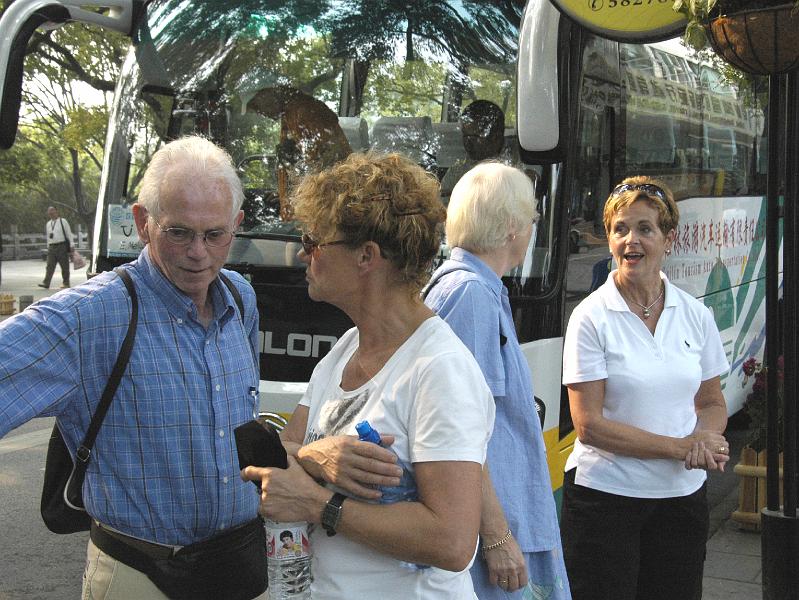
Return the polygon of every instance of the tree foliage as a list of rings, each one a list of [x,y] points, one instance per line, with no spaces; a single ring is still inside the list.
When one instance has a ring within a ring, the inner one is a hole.
[[[39,231],[48,205],[58,205],[63,215],[75,223],[80,223],[90,231],[93,225],[96,199],[102,163],[102,155],[111,97],[127,43],[124,36],[96,28],[74,23],[55,30],[36,32],[31,39],[26,54],[19,130],[14,146],[9,150],[0,152],[0,225],[17,225],[20,232]]]

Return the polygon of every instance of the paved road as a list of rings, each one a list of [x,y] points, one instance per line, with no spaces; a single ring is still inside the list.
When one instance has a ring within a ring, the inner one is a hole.
[[[0,440],[0,523],[2,555],[0,559],[0,600],[65,600],[79,597],[88,534],[55,535],[50,533],[42,523],[39,512],[39,505],[47,443],[54,419],[44,418],[35,420],[11,432]],[[38,260],[3,261],[0,293],[12,293],[16,295],[32,295],[36,300],[57,290],[43,290],[36,286],[43,274],[44,264]],[[708,496],[711,507],[711,536],[724,523],[732,508],[726,505],[738,483],[730,465],[727,473],[710,475]],[[729,436],[731,443],[731,456],[738,458],[743,437],[742,431],[732,431]],[[83,272],[73,274],[73,285],[84,280]]]
[[[88,534],[54,535],[46,529],[38,512],[47,443],[55,419],[42,418],[29,422],[0,440],[0,522],[2,529],[2,556],[0,560],[0,600],[63,600],[79,598]]]
[[[50,533],[43,524],[39,512],[39,505],[47,444],[55,419],[41,418],[29,422],[0,439],[0,524],[2,552],[0,559],[0,600],[66,600],[80,597],[81,583],[88,533],[57,535]],[[0,293],[11,293],[16,297],[28,295],[37,300],[59,291],[55,289],[45,290],[36,286],[44,276],[45,264],[42,260],[21,260],[17,261],[3,261],[1,268]],[[85,281],[85,271],[72,272],[71,280],[74,285]],[[56,286],[60,280],[58,274],[54,277]],[[9,316],[0,316],[1,322]]]
[[[11,294],[17,297],[21,295],[30,295],[35,300],[51,295],[57,291],[60,284],[60,270],[54,275],[51,289],[46,290],[37,286],[43,279],[45,271],[45,261],[29,259],[25,260],[12,261],[4,260],[0,266],[2,277],[0,281],[0,294]],[[77,285],[86,281],[85,269],[78,271],[72,271],[70,278],[72,286]],[[0,316],[1,321],[8,316]],[[19,309],[18,302],[14,308]]]

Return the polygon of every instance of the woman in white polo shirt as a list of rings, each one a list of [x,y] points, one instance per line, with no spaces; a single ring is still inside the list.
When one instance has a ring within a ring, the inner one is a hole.
[[[729,368],[717,328],[708,307],[670,283],[660,269],[665,255],[671,253],[680,215],[670,190],[656,181],[641,176],[628,178],[613,189],[604,208],[604,222],[610,249],[618,268],[611,272],[606,282],[576,308],[569,321],[564,344],[563,383],[568,387],[571,411],[578,439],[566,466],[561,525],[565,560],[574,600],[686,600],[700,598],[708,519],[705,483],[707,470],[723,470],[730,449],[723,435],[728,416],[719,378]]]

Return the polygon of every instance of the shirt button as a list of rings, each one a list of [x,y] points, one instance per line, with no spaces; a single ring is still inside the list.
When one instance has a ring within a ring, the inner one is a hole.
[[[218,383],[215,387],[216,392],[217,391],[220,391],[221,387]]]
[[[206,343],[206,345],[210,345],[210,341],[208,340],[204,343]]]
[[[223,483],[226,484],[228,483],[228,477],[226,476],[224,477],[223,478]]]
[[[224,437],[225,434],[224,430],[220,430],[219,432],[219,436],[222,437]]]
[[[183,323],[183,319],[181,318],[177,318],[177,322],[178,324],[182,324]]]

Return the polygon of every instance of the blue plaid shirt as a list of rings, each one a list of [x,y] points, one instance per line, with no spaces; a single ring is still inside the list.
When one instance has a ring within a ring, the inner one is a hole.
[[[240,480],[233,428],[254,418],[257,399],[249,390],[258,386],[257,348],[258,320],[254,290],[238,273],[225,272],[240,292],[246,312],[242,323],[229,289],[218,279],[210,286],[214,317],[206,331],[191,300],[170,283],[150,260],[146,247],[137,260],[126,266],[136,286],[139,303],[139,322],[131,359],[96,440],[82,493],[87,510],[95,519],[129,535],[165,544],[186,545],[256,517],[259,497],[253,484]],[[117,357],[130,320],[130,298],[120,278],[112,272],[101,274],[82,285],[37,302],[21,314],[0,323],[0,437],[36,416],[55,416],[72,454],[82,440]]]

